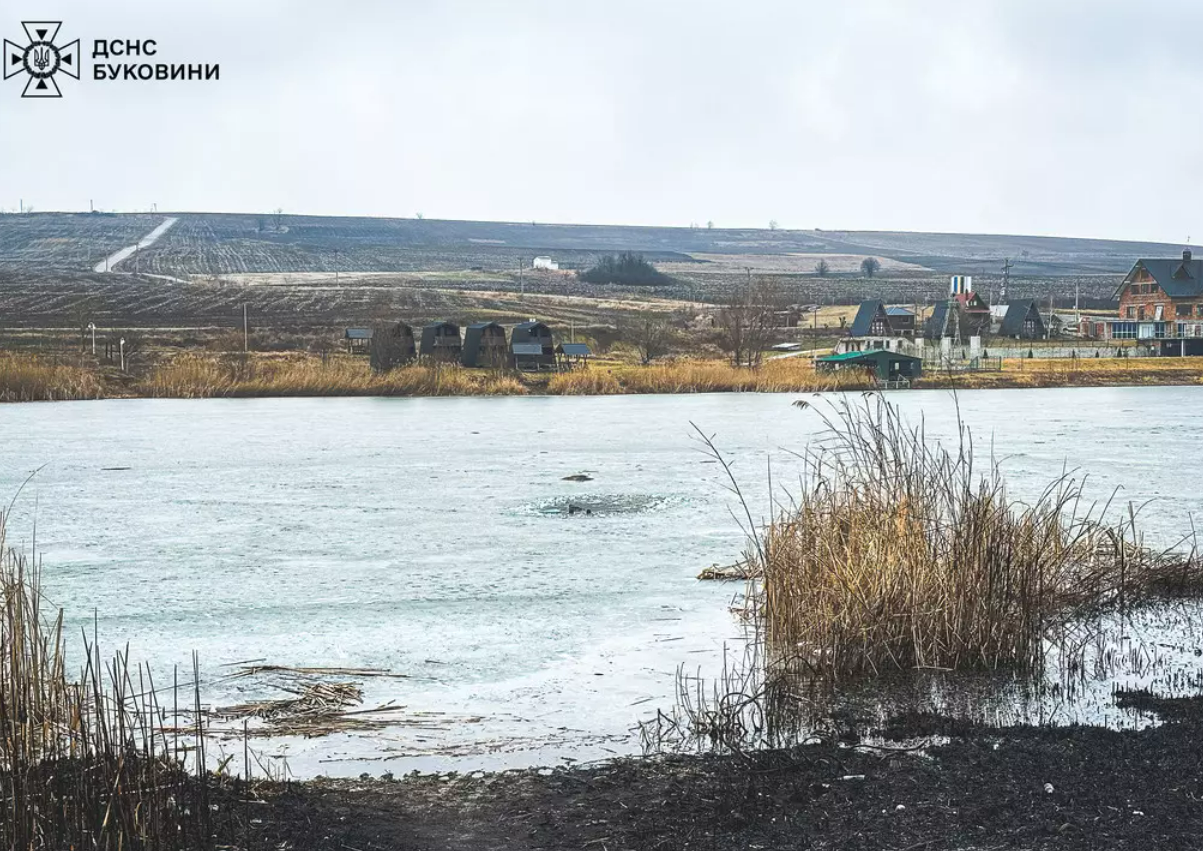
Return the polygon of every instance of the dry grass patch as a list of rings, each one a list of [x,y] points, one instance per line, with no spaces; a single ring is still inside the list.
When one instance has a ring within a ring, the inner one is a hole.
[[[951,449],[928,441],[922,428],[909,427],[894,408],[876,396],[862,403],[840,402],[823,415],[826,430],[819,446],[808,455],[808,474],[794,504],[782,512],[758,539],[759,603],[771,654],[787,667],[829,680],[899,669],[1034,669],[1042,665],[1045,637],[1072,617],[1165,594],[1203,591],[1203,574],[1195,554],[1158,553],[1142,546],[1134,514],[1115,525],[1104,520],[1105,509],[1085,504],[1081,481],[1067,476],[1055,478],[1036,499],[1025,503],[1012,498],[996,463],[977,471],[968,429]]]
[[[319,396],[470,396],[521,395],[527,392],[525,385],[512,375],[501,372],[467,370],[455,365],[410,365],[379,374],[373,372],[363,358],[333,357],[324,362],[318,357],[260,359],[246,360],[239,356],[219,358],[185,354],[159,366],[138,388],[147,396],[178,398]]]
[[[105,395],[103,383],[95,370],[86,367],[56,363],[33,356],[0,355],[0,402],[57,401],[101,398]]]
[[[0,849],[167,849],[212,847],[207,775],[192,773],[185,765],[200,727],[175,728],[176,720],[157,701],[149,669],[131,669],[122,655],[103,665],[96,647],[87,648],[87,662],[78,681],[66,675],[62,613],[45,611],[36,560],[5,546],[5,514],[0,510]]]

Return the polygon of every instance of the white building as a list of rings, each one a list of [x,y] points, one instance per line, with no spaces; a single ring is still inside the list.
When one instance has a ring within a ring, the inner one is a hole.
[[[548,256],[538,256],[533,259],[532,266],[535,269],[554,271],[559,271],[558,263]]]

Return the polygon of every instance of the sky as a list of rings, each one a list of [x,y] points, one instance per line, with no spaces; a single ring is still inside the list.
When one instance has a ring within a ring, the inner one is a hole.
[[[1197,201],[1203,189],[1203,111],[1195,107],[1203,84],[1203,56],[1192,36],[1203,27],[1203,5],[1194,0],[1135,2],[1047,0],[692,0],[507,0],[500,2],[413,0],[0,0],[0,36],[24,44],[23,20],[62,20],[58,44],[80,38],[84,72],[79,82],[58,76],[62,100],[22,99],[23,74],[0,83],[0,208],[142,210],[261,212],[620,224],[808,228],[1038,234],[1179,242],[1203,232]],[[219,81],[97,81],[91,47],[96,39],[155,39],[159,52],[148,62],[221,64]]]

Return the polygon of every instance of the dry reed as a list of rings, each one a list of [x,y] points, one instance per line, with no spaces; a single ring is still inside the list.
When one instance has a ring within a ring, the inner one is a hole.
[[[103,383],[95,370],[79,366],[49,362],[41,358],[29,356],[0,355],[0,402],[58,401],[92,399],[100,398],[105,395]]]
[[[121,654],[104,666],[94,644],[87,645],[87,661],[78,682],[66,676],[61,612],[46,621],[37,563],[5,545],[5,514],[0,512],[0,846],[14,851],[78,848],[113,849],[211,848],[209,783],[201,768],[195,776],[186,765],[188,751],[203,741],[203,730],[191,724],[181,732],[157,703],[149,669],[132,668]],[[203,747],[192,757],[193,766],[203,766]]]
[[[798,357],[768,361],[756,368],[736,367],[725,361],[705,360],[680,360],[643,366],[608,367],[597,365],[553,376],[548,383],[547,392],[557,395],[669,394],[727,392],[811,392],[866,388],[872,386],[871,380],[849,373],[818,374],[809,360]]]
[[[526,387],[512,375],[502,372],[464,369],[454,365],[416,364],[376,374],[363,359],[336,357],[324,363],[318,358],[256,360],[248,361],[240,357],[222,360],[196,355],[184,355],[161,365],[138,387],[146,396],[176,398],[305,396],[485,396],[526,394]]]
[[[998,464],[992,461],[980,476],[974,465],[972,437],[964,427],[954,448],[927,441],[923,428],[908,426],[894,407],[875,396],[860,403],[844,400],[822,415],[827,429],[817,448],[807,455],[808,472],[799,495],[756,540],[761,572],[759,602],[771,655],[786,665],[829,680],[893,669],[1040,668],[1046,635],[1065,619],[1114,604],[1128,605],[1156,594],[1201,590],[1203,581],[1195,554],[1156,553],[1141,544],[1134,511],[1116,525],[1105,522],[1106,506],[1085,505],[1082,480],[1065,475],[1053,479],[1035,500],[1026,504],[1010,498]]]

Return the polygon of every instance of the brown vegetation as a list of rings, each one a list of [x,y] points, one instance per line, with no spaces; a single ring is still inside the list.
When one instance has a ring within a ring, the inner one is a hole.
[[[224,360],[186,354],[160,366],[137,388],[143,396],[177,398],[300,396],[445,396],[520,395],[527,393],[526,387],[512,375],[489,371],[463,369],[454,365],[412,365],[377,374],[361,359],[334,357],[325,361],[313,357],[259,360],[246,367],[239,357]]]
[[[191,774],[184,763],[199,727],[177,727],[177,714],[159,706],[149,670],[131,669],[122,655],[103,666],[97,648],[87,647],[87,661],[78,682],[66,676],[62,614],[45,619],[37,563],[5,545],[4,514],[0,511],[0,848],[18,850],[79,848],[112,849],[156,849],[210,846],[208,782]]]
[[[1065,476],[1052,481],[1035,501],[1024,504],[1011,498],[996,463],[978,474],[967,429],[953,448],[927,442],[923,429],[907,426],[894,408],[878,398],[859,405],[845,400],[824,416],[826,436],[809,458],[809,473],[793,505],[779,515],[758,541],[757,558],[762,566],[761,607],[771,656],[786,666],[827,680],[894,669],[1040,668],[1044,639],[1069,617],[1162,594],[1203,590],[1203,572],[1195,554],[1156,553],[1142,546],[1134,515],[1117,524],[1106,522],[1103,511],[1083,507],[1082,482]]]
[[[106,393],[104,384],[96,370],[82,366],[63,364],[36,357],[0,355],[0,402],[58,401],[102,398]]]

